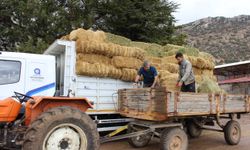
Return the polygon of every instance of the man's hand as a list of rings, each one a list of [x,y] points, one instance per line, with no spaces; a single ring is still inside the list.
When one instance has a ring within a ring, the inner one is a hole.
[[[177,85],[179,87],[181,87],[183,83],[184,82],[178,82]]]
[[[155,85],[153,85],[149,88],[155,88]]]

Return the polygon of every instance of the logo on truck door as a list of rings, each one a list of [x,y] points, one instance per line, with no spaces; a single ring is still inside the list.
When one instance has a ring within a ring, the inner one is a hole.
[[[41,74],[41,69],[39,68],[35,68],[33,71],[33,75],[31,77],[32,80],[35,81],[43,81],[44,78]]]

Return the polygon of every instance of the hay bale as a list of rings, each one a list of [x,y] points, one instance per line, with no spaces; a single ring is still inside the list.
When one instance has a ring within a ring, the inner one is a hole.
[[[131,57],[115,56],[111,59],[111,61],[112,65],[118,68],[124,68],[137,69],[141,66],[142,62],[141,60]]]
[[[84,41],[78,40],[76,41],[77,47],[77,52],[80,53],[91,53],[95,54],[104,55],[110,57],[116,56],[133,57],[143,60],[144,60],[145,56],[145,51],[141,49],[137,48],[122,46],[116,44],[110,43],[102,43],[94,41]]]
[[[106,33],[106,41],[104,42],[109,42],[123,46],[130,46],[130,44],[131,40],[127,38],[122,36],[116,35],[110,33]]]
[[[218,93],[223,92],[221,88],[219,87],[218,83],[214,81],[207,77],[204,77],[198,88],[198,92],[201,93]]]
[[[207,76],[214,76],[213,70],[204,69],[203,71],[202,69],[202,75]]]
[[[178,74],[169,74],[163,77],[160,77],[160,84],[162,87],[166,87],[168,90],[173,91],[179,91],[180,89],[180,88],[176,86],[176,85],[178,78]]]
[[[63,36],[59,39],[64,40],[69,40],[69,35],[64,35],[66,36]]]
[[[91,54],[78,53],[77,56],[77,61],[82,61],[87,62],[92,64],[97,63],[108,65],[112,64],[111,63],[111,59],[108,57],[103,55]]]
[[[201,57],[205,59],[210,61],[211,62],[215,63],[215,57],[214,59],[213,55],[210,54],[205,52],[200,52],[199,55],[199,57]]]
[[[76,74],[81,75],[91,76],[98,77],[107,77],[109,72],[109,67],[103,64],[99,64],[99,63],[92,64],[85,62],[77,62],[76,65]]]
[[[163,51],[168,52],[173,50],[174,52],[176,50],[177,51],[182,48],[184,47],[176,45],[170,44],[166,44],[168,45],[163,46]]]
[[[195,75],[199,75],[199,76],[203,74],[202,70],[203,71],[204,70],[194,67],[193,66],[193,71]]]
[[[171,75],[171,73],[169,71],[165,70],[159,70],[158,73],[159,71],[159,76],[160,80],[163,79],[165,79],[163,78],[169,75]]]
[[[162,63],[171,63],[178,64],[177,59],[176,61],[175,55],[170,55],[172,56],[167,56],[162,58]]]
[[[104,42],[106,38],[106,36],[104,32],[102,31],[97,31],[87,30],[80,28],[77,29],[72,31],[71,32],[69,35],[69,40],[73,40],[74,41],[78,40],[83,41],[89,41]]]
[[[114,67],[115,66],[109,66],[109,70],[108,77],[116,79],[120,79],[122,76],[122,70]]]
[[[148,56],[146,56],[145,59],[151,63],[156,64],[161,64],[162,63],[162,59],[158,57]]]
[[[186,57],[190,62],[192,65],[192,66],[196,67],[197,63],[197,57],[191,56],[186,56]],[[200,69],[199,67],[198,69]]]
[[[121,80],[126,81],[134,81],[137,74],[137,71],[135,69],[131,69],[123,68],[122,71],[122,75]]]
[[[148,48],[150,45],[150,43],[140,42],[135,41],[131,41],[129,46],[132,47],[136,47],[140,48],[144,50]]]
[[[172,73],[178,73],[179,69],[179,65],[171,63],[163,63],[160,68],[163,70],[166,70]]]
[[[151,63],[151,66],[155,67],[157,70],[161,70],[161,66],[163,65],[156,63]]]

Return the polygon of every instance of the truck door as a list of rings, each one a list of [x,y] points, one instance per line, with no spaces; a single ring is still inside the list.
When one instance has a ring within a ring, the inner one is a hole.
[[[2,99],[14,95],[14,91],[22,93],[24,93],[24,89],[25,85],[24,81],[25,73],[25,60],[23,59],[16,59],[0,58],[0,99]]]

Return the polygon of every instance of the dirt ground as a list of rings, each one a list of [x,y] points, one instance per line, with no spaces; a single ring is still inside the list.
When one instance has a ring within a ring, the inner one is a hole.
[[[250,115],[244,115],[239,121],[241,125],[242,133],[241,141],[240,141],[239,145],[235,146],[230,146],[226,144],[223,133],[208,131],[204,131],[202,135],[197,139],[190,139],[189,142],[189,150],[249,150],[250,148]],[[126,141],[126,140],[116,142],[106,143],[102,145],[101,146],[101,150],[159,150],[159,141],[158,139],[154,139],[147,147],[138,149],[132,148]]]

